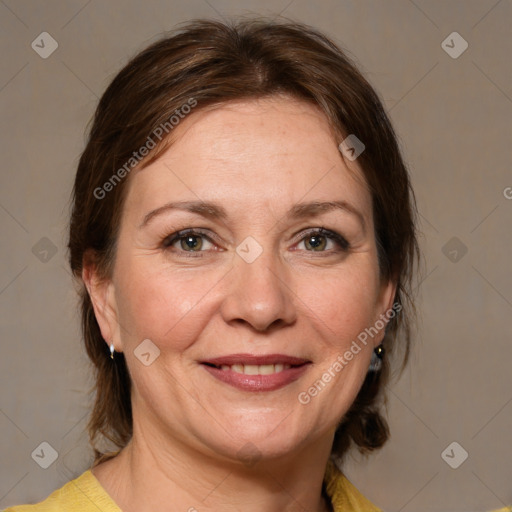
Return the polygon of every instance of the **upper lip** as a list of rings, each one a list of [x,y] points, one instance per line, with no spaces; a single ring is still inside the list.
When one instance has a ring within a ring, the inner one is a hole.
[[[229,366],[237,364],[248,365],[255,365],[288,364],[292,366],[299,366],[310,362],[309,360],[293,356],[281,354],[269,354],[263,355],[245,354],[234,354],[212,358],[201,361],[201,363],[217,366],[225,365]]]

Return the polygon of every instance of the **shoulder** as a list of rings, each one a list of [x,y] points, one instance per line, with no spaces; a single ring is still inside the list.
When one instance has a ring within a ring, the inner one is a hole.
[[[324,480],[326,491],[331,500],[334,512],[383,512],[379,508],[374,505],[361,494],[357,489],[343,474],[332,460],[329,460],[326,470],[325,478]]]
[[[62,487],[56,490],[44,500],[36,504],[19,505],[7,508],[4,512],[60,512],[64,511],[83,512],[98,512],[99,509],[103,512],[120,512],[120,510],[103,488],[89,469],[77,478],[68,482]]]

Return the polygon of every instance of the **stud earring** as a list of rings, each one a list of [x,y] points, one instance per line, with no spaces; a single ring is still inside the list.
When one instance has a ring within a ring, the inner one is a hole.
[[[385,350],[382,344],[381,344],[375,348],[372,354],[370,365],[368,371],[372,372],[376,372],[380,370],[382,367],[382,360],[385,354]]]

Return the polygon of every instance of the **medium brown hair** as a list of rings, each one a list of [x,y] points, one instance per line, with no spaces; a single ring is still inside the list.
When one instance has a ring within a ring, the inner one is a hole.
[[[116,76],[103,94],[95,113],[87,144],[80,159],[75,179],[69,237],[70,263],[73,274],[80,279],[84,264],[93,264],[100,276],[107,278],[111,275],[129,171],[134,152],[146,144],[149,136],[164,125],[183,105],[195,102],[195,109],[219,106],[230,101],[285,95],[315,105],[324,113],[340,142],[352,133],[366,145],[358,159],[371,194],[381,278],[397,282],[395,302],[402,311],[388,322],[383,342],[386,353],[381,370],[369,372],[353,405],[341,420],[334,439],[333,454],[341,459],[353,444],[364,454],[381,447],[389,437],[388,426],[381,412],[384,388],[390,376],[390,356],[403,370],[409,356],[411,312],[410,292],[413,269],[418,253],[415,231],[415,205],[407,171],[401,156],[394,130],[376,93],[346,54],[328,38],[310,27],[295,23],[254,20],[229,23],[204,20],[193,21],[172,35],[153,44],[133,58]],[[81,299],[83,336],[87,353],[95,368],[95,401],[88,427],[96,463],[114,456],[99,449],[98,441],[108,439],[121,450],[132,437],[131,382],[124,355],[118,353],[113,362],[96,320],[90,298],[82,282]],[[170,143],[170,137],[163,137],[137,167],[142,168],[155,160]]]

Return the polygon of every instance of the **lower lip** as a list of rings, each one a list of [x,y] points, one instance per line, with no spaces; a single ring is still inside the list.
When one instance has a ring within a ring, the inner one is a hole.
[[[218,368],[206,365],[202,365],[212,376],[221,381],[234,387],[244,391],[251,391],[255,392],[262,391],[272,391],[283,387],[293,382],[301,377],[307,369],[310,364],[306,364],[298,366],[294,366],[277,373],[266,375],[248,375],[235,372],[231,370],[222,370]]]

